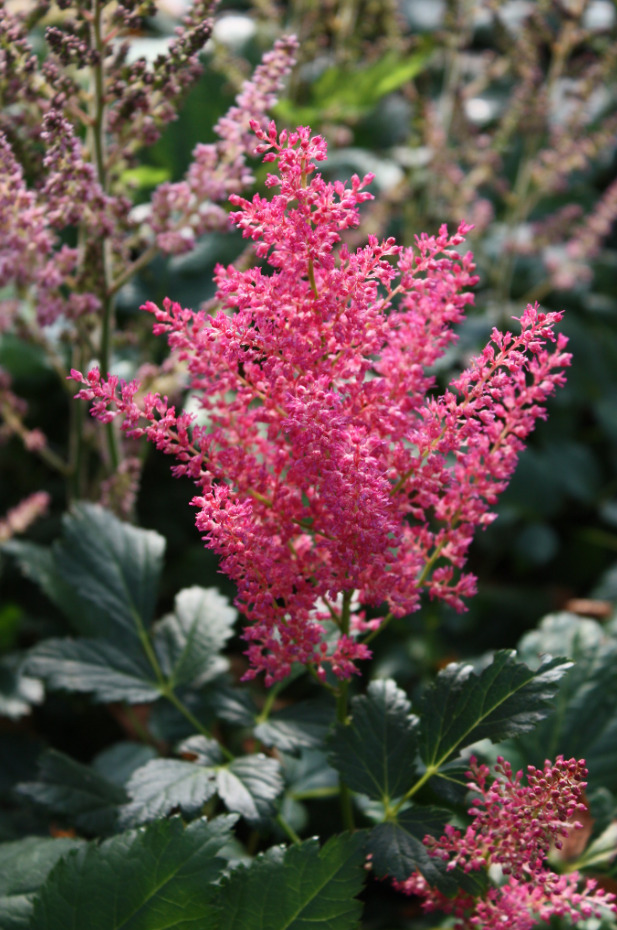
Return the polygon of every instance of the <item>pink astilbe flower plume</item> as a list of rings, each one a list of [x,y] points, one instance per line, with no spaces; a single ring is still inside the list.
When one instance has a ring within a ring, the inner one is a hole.
[[[440,840],[428,835],[424,840],[431,856],[445,861],[448,872],[458,867],[467,873],[497,868],[502,880],[497,884],[490,882],[484,895],[475,897],[461,890],[453,897],[448,897],[430,885],[418,871],[403,882],[394,882],[395,887],[406,893],[421,896],[425,911],[439,910],[457,916],[456,930],[496,930],[505,926],[513,930],[527,930],[554,916],[564,917],[575,923],[582,918],[599,917],[606,908],[616,913],[615,895],[598,890],[594,879],[585,879],[576,871],[561,876],[548,869],[547,858],[552,846],[559,849],[571,830],[582,828],[575,815],[587,812],[583,797],[587,772],[584,762],[558,756],[554,763],[546,761],[542,770],[528,765],[526,786],[522,782],[523,772],[514,775],[508,762],[499,757],[492,780],[489,768],[471,759],[468,787],[477,795],[468,813],[474,819],[464,832],[449,825]]]
[[[198,426],[156,394],[136,401],[137,386],[94,372],[72,375],[85,386],[77,396],[93,401],[92,414],[105,421],[120,416],[129,435],[145,436],[176,459],[175,475],[189,475],[199,487],[197,522],[208,546],[221,555],[221,568],[238,584],[238,604],[249,622],[245,630],[252,675],[263,669],[268,683],[286,676],[293,662],[313,664],[322,676],[327,665],[343,678],[355,670],[355,661],[370,654],[357,637],[367,625],[332,611],[343,634],[333,653],[326,645],[317,601],[334,604],[341,593],[357,593],[361,605],[385,605],[394,616],[417,610],[423,589],[463,610],[463,598],[474,592],[474,577],[461,573],[474,529],[491,521],[490,509],[512,474],[517,457],[548,396],[564,381],[565,337],[552,334],[560,315],[529,306],[520,318],[520,336],[493,331],[492,342],[443,396],[433,396],[435,383],[429,369],[455,339],[451,326],[461,321],[475,280],[472,255],[457,252],[469,227],[464,224],[451,236],[444,225],[436,236],[421,235],[412,249],[370,236],[367,245],[351,253],[340,237],[357,224],[372,176],[328,183],[315,169],[326,157],[326,142],[307,128],[278,134],[272,122],[266,131],[253,121],[259,152],[278,170],[266,178],[272,197],[232,195],[233,219],[268,268],[216,268],[217,297],[222,308],[214,316],[185,309],[167,299],[162,307],[145,304],[156,320],[154,328],[188,366],[191,387],[207,416],[207,424]]]

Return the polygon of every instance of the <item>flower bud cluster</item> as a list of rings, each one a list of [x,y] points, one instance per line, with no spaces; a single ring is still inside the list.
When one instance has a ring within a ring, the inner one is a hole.
[[[178,461],[173,473],[190,476],[199,488],[196,522],[208,546],[220,555],[222,568],[238,585],[238,605],[250,622],[245,630],[252,675],[264,670],[268,684],[287,675],[293,662],[314,665],[320,675],[328,665],[345,678],[368,653],[342,620],[338,652],[331,653],[314,606],[317,601],[335,604],[340,593],[357,591],[361,604],[386,607],[396,616],[417,610],[423,590],[461,610],[475,588],[475,577],[463,571],[473,531],[494,519],[490,510],[512,474],[518,455],[537,418],[545,416],[544,401],[564,381],[563,368],[569,364],[564,337],[552,333],[561,316],[529,305],[520,319],[521,335],[493,331],[491,342],[442,396],[436,394],[431,367],[455,338],[452,326],[461,320],[475,280],[472,254],[458,251],[468,227],[464,224],[452,236],[443,226],[437,236],[418,236],[415,249],[370,236],[366,245],[351,252],[341,238],[359,223],[359,206],[372,197],[366,189],[373,176],[326,183],[315,167],[326,158],[326,142],[305,127],[279,134],[272,122],[266,131],[253,121],[259,152],[279,169],[266,178],[273,197],[254,196],[250,202],[232,193],[233,220],[270,269],[216,268],[217,297],[222,308],[215,316],[184,309],[166,299],[162,308],[145,304],[156,320],[154,332],[167,335],[170,346],[188,366],[192,394],[199,398],[207,424],[199,426],[156,393],[136,401],[138,386],[93,372],[72,375],[84,385],[78,396],[93,401],[92,413],[105,422],[120,416],[127,434],[146,437]]]
[[[489,883],[487,892],[478,898],[462,891],[450,899],[431,886],[418,871],[406,881],[393,883],[402,892],[421,896],[426,911],[440,910],[457,916],[456,930],[476,928],[495,930],[506,925],[515,930],[526,930],[554,916],[564,917],[574,921],[593,916],[599,917],[606,908],[616,912],[615,895],[597,890],[595,880],[585,880],[576,871],[560,877],[548,868],[547,859],[551,847],[559,848],[571,831],[582,827],[575,817],[586,812],[583,793],[587,772],[584,761],[559,757],[552,763],[547,760],[542,770],[528,766],[526,786],[522,782],[523,772],[513,775],[511,767],[502,757],[498,759],[492,780],[488,766],[471,761],[468,787],[477,796],[468,812],[473,821],[464,832],[448,825],[440,840],[428,835],[423,841],[431,856],[445,862],[449,871],[459,868],[467,873],[488,871],[494,878],[496,867],[502,880],[497,885]]]

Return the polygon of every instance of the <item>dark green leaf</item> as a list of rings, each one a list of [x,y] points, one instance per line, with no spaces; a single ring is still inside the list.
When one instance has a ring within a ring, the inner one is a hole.
[[[193,763],[174,759],[154,759],[134,772],[125,788],[131,800],[120,812],[120,827],[132,826],[163,817],[175,809],[179,809],[188,816],[192,816],[200,812],[205,802],[217,792],[216,772]]]
[[[32,705],[41,703],[44,695],[42,683],[36,678],[25,676],[22,665],[22,657],[20,653],[14,652],[0,659],[0,716],[16,719],[29,713]]]
[[[170,701],[159,701],[153,704],[148,721],[148,731],[154,738],[170,744],[175,744],[195,734],[196,728]],[[197,691],[185,688],[177,690],[176,694],[186,709],[205,726],[209,727],[213,724],[215,719],[207,700],[207,691]]]
[[[69,852],[84,845],[84,840],[60,838],[36,837],[32,836],[12,842],[0,844],[0,925],[3,930],[30,930],[35,893],[45,880],[49,872],[58,861]]]
[[[306,799],[310,797],[330,796],[334,789],[338,789],[339,778],[336,772],[328,763],[324,753],[317,750],[303,750],[298,758],[286,755],[281,755],[289,794],[295,799]]]
[[[432,53],[432,44],[427,41],[416,53],[402,57],[395,52],[388,52],[375,61],[363,68],[356,67],[334,66],[324,71],[314,83],[312,90],[312,102],[306,106],[299,106],[286,100],[279,101],[276,111],[296,123],[323,118],[336,118],[344,114],[345,118],[357,118],[375,106],[383,97],[409,82],[424,69]]]
[[[249,727],[253,726],[258,710],[256,705],[248,690],[217,683],[217,687],[211,690],[207,696],[208,707],[216,718],[241,727]]]
[[[333,710],[331,706],[320,701],[304,701],[275,712],[264,722],[257,725],[254,732],[256,737],[267,746],[274,746],[281,751],[293,753],[303,749],[314,749],[322,747],[333,718]]]
[[[202,818],[185,827],[180,818],[160,821],[119,835],[70,855],[53,869],[37,898],[31,930],[65,930],[69,927],[92,930],[205,930],[213,926],[213,883],[218,880],[227,863],[217,855],[229,841],[233,818],[220,817],[208,822]]]
[[[77,595],[74,589],[59,573],[52,549],[21,540],[13,539],[2,545],[3,549],[15,558],[23,574],[37,584],[55,606],[60,609],[76,631],[85,635],[93,635],[97,627],[85,603]]]
[[[0,732],[0,797],[6,797],[16,784],[32,776],[44,745],[41,741],[24,732]]]
[[[92,694],[97,701],[106,703],[125,700],[130,703],[142,703],[156,701],[161,695],[152,671],[138,643],[133,643],[122,649],[108,641],[87,639],[74,640],[66,638],[45,640],[31,650],[25,665],[27,671],[43,679],[50,689],[61,689]]]
[[[152,746],[126,741],[111,745],[96,756],[92,762],[93,769],[105,778],[117,785],[124,787],[135,770],[142,767],[148,762],[157,757],[157,752]]]
[[[366,696],[354,698],[351,707],[351,722],[346,725],[339,724],[332,735],[329,761],[340,774],[349,788],[385,803],[404,794],[413,782],[414,764],[417,752],[417,718],[410,714],[410,705],[405,695],[392,680],[377,680],[370,685]]]
[[[458,887],[456,880],[446,870],[445,863],[438,859],[431,858],[422,840],[427,833],[432,832],[431,826],[438,835],[444,823],[444,818],[441,813],[433,820],[430,810],[426,813],[423,809],[414,808],[401,814],[397,822],[385,822],[374,827],[369,836],[368,851],[372,856],[372,865],[376,875],[380,878],[388,878],[404,881],[417,871],[421,872],[429,884],[438,888],[445,894],[454,895]]]
[[[88,766],[80,763],[55,750],[49,750],[42,754],[39,764],[38,781],[19,784],[16,789],[18,793],[31,799],[53,813],[62,815],[79,828],[92,833],[106,833],[114,828],[118,807],[128,799],[123,789],[109,781]]]
[[[276,808],[275,802],[282,792],[284,786],[279,762],[260,754],[238,758],[224,768],[219,769],[217,776],[217,792],[229,810],[240,814],[252,825],[260,825],[274,815]]]
[[[137,528],[124,523],[100,506],[81,502],[64,518],[62,539],[54,545],[54,555],[59,573],[87,606],[96,624],[98,635],[119,645],[134,642],[150,624],[155,608],[157,588],[165,546],[165,539],[154,531]]]
[[[617,639],[604,627],[592,620],[563,612],[546,616],[538,629],[526,634],[520,644],[521,655],[531,664],[538,661],[538,656],[544,653],[554,653],[558,648],[574,661],[574,666],[561,683],[555,703],[555,711],[532,733],[517,738],[517,743],[529,763],[540,765],[547,756],[551,758],[560,753],[567,757],[586,758],[591,785],[602,785],[617,792],[617,677],[615,670],[617,663]]]
[[[407,810],[400,814],[396,823],[385,822],[374,827],[370,834],[368,852],[372,854],[372,865],[377,877],[404,881],[419,870],[428,883],[448,896],[454,895],[460,886],[474,895],[486,888],[486,875],[479,872],[467,875],[460,870],[447,871],[446,862],[430,856],[422,841],[427,834],[440,836],[449,817],[449,812],[433,808],[416,807]]]
[[[154,639],[154,646],[162,669],[172,686],[189,685],[197,689],[227,669],[228,662],[218,654],[232,634],[237,612],[217,589],[194,586],[180,592],[175,599],[175,612],[157,623]]]
[[[313,930],[318,927],[322,930],[357,930],[361,907],[355,897],[361,889],[365,874],[363,867],[365,837],[361,834],[333,836],[321,850],[315,839],[289,848],[283,853],[260,856],[248,867],[239,867],[222,888],[222,909],[214,930]]]
[[[427,766],[438,767],[452,755],[466,746],[485,738],[497,741],[530,730],[550,712],[550,703],[556,695],[560,680],[572,664],[561,659],[547,659],[536,672],[516,660],[514,651],[504,650],[496,653],[491,663],[480,674],[476,674],[470,665],[451,663],[440,673],[435,683],[424,695],[421,706],[420,718],[422,722],[420,742],[421,755]]]

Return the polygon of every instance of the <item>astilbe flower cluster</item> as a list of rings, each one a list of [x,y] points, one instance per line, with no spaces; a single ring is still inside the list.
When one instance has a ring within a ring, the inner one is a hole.
[[[542,770],[527,766],[527,785],[522,784],[522,770],[513,775],[511,765],[500,757],[494,769],[495,777],[491,779],[490,768],[471,759],[468,787],[476,796],[468,812],[473,819],[464,833],[449,824],[440,840],[428,835],[423,841],[431,857],[447,862],[447,870],[461,869],[466,873],[489,872],[488,889],[481,897],[475,897],[461,889],[455,897],[449,897],[430,885],[418,871],[404,882],[394,882],[395,887],[408,894],[421,896],[424,910],[439,910],[457,917],[456,930],[496,930],[507,925],[512,930],[526,930],[556,915],[574,921],[600,915],[607,908],[616,912],[615,895],[598,890],[594,879],[583,880],[577,871],[559,875],[549,869],[547,858],[552,847],[559,849],[571,831],[582,826],[575,818],[586,811],[583,794],[587,772],[584,761],[559,757],[553,763],[547,760]]]
[[[196,524],[238,588],[237,603],[249,622],[245,630],[252,676],[263,669],[268,684],[287,675],[293,662],[313,665],[321,676],[328,665],[342,678],[355,671],[355,661],[371,654],[356,635],[379,625],[360,616],[352,625],[336,604],[341,593],[399,616],[417,610],[423,590],[460,610],[475,588],[475,578],[463,569],[474,529],[494,519],[490,510],[511,476],[518,455],[537,418],[544,416],[543,402],[564,379],[566,337],[552,333],[561,316],[528,305],[520,320],[521,334],[493,332],[491,342],[441,396],[429,369],[455,339],[452,327],[461,320],[475,281],[472,254],[458,251],[468,227],[417,237],[415,249],[370,236],[366,245],[350,253],[341,236],[359,222],[359,205],[371,197],[366,188],[373,176],[329,183],[317,172],[315,163],[326,160],[326,142],[305,128],[278,134],[273,122],[265,132],[252,123],[265,161],[279,166],[266,180],[273,197],[229,198],[238,209],[231,216],[269,268],[216,268],[218,313],[193,312],[166,299],[162,309],[148,302],[156,326],[188,368],[191,393],[199,399],[205,420],[199,423],[155,393],[138,398],[139,385],[94,371],[72,375],[84,385],[78,396],[93,401],[92,414],[106,422],[120,416],[129,435],[145,437],[178,460],[173,473],[188,476],[198,485]],[[332,650],[325,643],[322,608],[324,603],[342,633]]]

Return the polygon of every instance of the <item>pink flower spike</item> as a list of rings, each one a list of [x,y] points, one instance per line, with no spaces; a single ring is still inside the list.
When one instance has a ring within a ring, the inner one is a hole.
[[[372,175],[326,182],[317,169],[328,153],[325,140],[305,127],[283,132],[254,118],[251,124],[260,154],[271,167],[268,198],[256,193],[250,201],[233,191],[231,219],[263,262],[246,270],[218,265],[215,271],[217,313],[195,312],[166,299],[161,308],[148,301],[156,335],[165,335],[176,358],[186,365],[191,394],[201,407],[201,425],[156,394],[140,397],[137,384],[121,384],[117,378],[75,374],[81,398],[92,402],[92,414],[103,420],[120,419],[129,436],[143,436],[176,459],[174,474],[188,476],[196,483],[196,522],[206,545],[220,556],[221,569],[237,584],[237,604],[246,619],[248,678],[263,671],[267,684],[285,677],[295,662],[347,679],[370,654],[360,639],[377,631],[383,618],[366,621],[364,613],[324,615],[318,604],[335,605],[342,592],[354,592],[359,604],[399,616],[418,610],[423,592],[462,611],[475,590],[475,578],[464,569],[474,531],[494,520],[493,506],[510,479],[521,449],[570,361],[564,338],[553,333],[562,316],[531,305],[521,315],[519,335],[494,331],[490,343],[440,397],[431,370],[456,339],[454,328],[463,318],[476,279],[472,255],[459,249],[469,225],[417,237],[414,249],[372,236],[353,252],[345,242],[346,231],[358,226]],[[326,620],[340,629],[335,645],[326,645]]]

